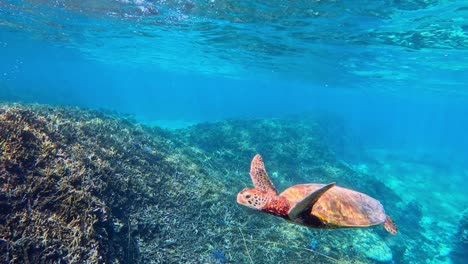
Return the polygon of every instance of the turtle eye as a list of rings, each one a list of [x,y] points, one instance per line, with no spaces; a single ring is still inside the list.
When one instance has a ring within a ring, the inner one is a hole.
[[[246,194],[245,197],[247,199],[248,199],[252,196],[250,194]]]

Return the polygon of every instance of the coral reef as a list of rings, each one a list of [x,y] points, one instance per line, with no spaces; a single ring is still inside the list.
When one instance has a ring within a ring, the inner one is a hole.
[[[367,229],[372,235],[356,229],[338,230],[314,230],[286,223],[280,219],[246,210],[235,203],[235,196],[244,186],[252,186],[248,174],[250,160],[255,153],[261,153],[268,162],[269,173],[280,190],[297,183],[337,181],[341,185],[362,191],[380,199],[388,211],[396,212],[396,204],[400,203],[399,197],[381,182],[355,170],[337,159],[326,143],[327,127],[315,119],[301,117],[282,119],[239,121],[232,120],[213,124],[201,124],[174,132],[138,125],[129,117],[116,114],[77,109],[34,105],[5,105],[0,108],[0,211],[0,262],[23,263],[53,262],[134,263],[304,263],[304,261],[320,263],[373,263],[390,260],[392,252],[405,243],[386,243],[388,236],[381,227]],[[360,241],[356,238],[364,235],[370,239]],[[398,223],[400,217],[396,214],[393,219]],[[372,255],[362,252],[381,252]]]
[[[356,241],[352,243],[355,247],[355,249],[359,255],[363,255],[372,260],[374,260],[380,263],[386,263],[391,262],[393,258],[391,249],[387,245],[383,239],[373,232],[368,231],[366,228],[362,230],[358,230],[359,235],[355,237]]]
[[[134,234],[139,232],[147,237],[163,236],[162,240],[170,247],[164,236],[165,220],[169,227],[172,220],[170,216],[180,214],[183,205],[177,185],[168,183],[177,182],[180,186],[193,179],[185,176],[188,171],[180,170],[178,163],[167,161],[170,146],[165,138],[157,136],[163,132],[154,129],[145,131],[128,120],[104,115],[98,112],[89,112],[71,108],[64,108],[4,106],[0,113],[1,126],[0,130],[2,151],[0,167],[0,198],[2,210],[0,233],[3,242],[1,258],[2,262],[32,263],[62,260],[66,262],[90,261],[94,262],[131,262],[144,259],[137,250],[142,239]],[[158,210],[170,206],[178,209]],[[161,259],[170,257],[161,255]]]
[[[455,262],[455,257],[450,253],[458,238],[457,231],[459,215],[465,208],[466,196],[460,188],[466,181],[466,169],[459,169],[454,166],[441,166],[440,162],[433,162],[431,158],[420,158],[421,154],[411,155],[415,150],[396,150],[380,149],[372,149],[369,153],[376,161],[354,166],[355,170],[385,180],[385,185],[390,187],[399,198],[393,205],[388,197],[389,193],[383,192],[380,199],[384,202],[387,212],[398,219],[400,235],[391,240],[385,239],[386,244],[392,249],[394,263],[448,263]],[[426,155],[433,157],[430,150]]]
[[[19,108],[2,108],[0,112],[0,143],[2,151],[0,158],[0,198],[2,210],[0,217],[0,232],[3,244],[1,258],[1,262],[34,263],[56,261],[60,259],[70,263],[86,259],[97,262],[107,255],[109,249],[101,246],[109,240],[106,228],[108,224],[108,209],[104,202],[92,194],[104,183],[90,174],[86,167],[93,165],[91,160],[85,165],[86,160],[72,159],[68,150],[72,146],[63,134],[57,132],[60,128],[51,120],[59,117],[51,115],[49,120],[42,116],[38,116],[31,111]],[[106,173],[98,168],[96,173]]]
[[[468,210],[465,210],[462,215],[460,221],[457,233],[456,234],[454,241],[454,247],[451,253],[451,255],[453,263],[465,263],[468,258]]]

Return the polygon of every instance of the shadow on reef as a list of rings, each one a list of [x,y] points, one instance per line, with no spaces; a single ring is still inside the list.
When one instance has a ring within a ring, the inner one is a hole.
[[[131,120],[112,114],[69,108],[38,106],[5,105],[0,110],[0,145],[2,149],[0,160],[0,262],[23,263],[55,262],[130,263],[300,263],[306,262],[327,263],[360,263],[399,262],[392,255],[395,245],[387,246],[385,241],[390,239],[381,227],[327,231],[307,229],[239,207],[235,201],[236,193],[251,183],[248,174],[250,161],[254,154],[261,153],[267,161],[270,175],[280,190],[297,183],[337,181],[339,185],[365,192],[379,199],[398,224],[399,218],[396,206],[400,199],[380,181],[354,171],[337,159],[324,140],[326,129],[312,119],[299,118],[241,121],[228,121],[211,124],[202,124],[173,132],[137,125]]]
[[[461,263],[465,263],[468,258],[468,210],[465,210],[460,220],[458,231],[456,234],[454,241],[455,246],[454,247],[451,253],[452,259],[455,264]]]

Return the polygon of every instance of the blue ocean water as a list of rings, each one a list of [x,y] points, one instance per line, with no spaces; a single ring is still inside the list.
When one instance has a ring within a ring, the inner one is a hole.
[[[351,1],[296,1],[292,3],[286,1],[256,2],[241,4],[229,1],[98,1],[92,3],[76,1],[4,1],[0,4],[1,20],[0,51],[1,99],[109,109],[133,114],[143,122],[174,126],[233,117],[259,117],[318,111],[339,115],[363,138],[374,144],[428,144],[437,149],[452,146],[463,152],[468,145],[463,133],[467,123],[467,70],[466,3],[462,1],[430,1],[426,2],[374,1],[355,3]]]
[[[464,1],[435,0],[393,1],[327,1],[135,0],[57,1],[5,0],[0,2],[0,101],[65,105],[108,110],[132,114],[138,121],[150,125],[178,128],[201,122],[222,120],[230,118],[243,119],[278,117],[294,114],[319,113],[341,123],[335,137],[346,135],[351,143],[346,146],[330,141],[342,159],[358,170],[385,173],[391,187],[405,199],[418,199],[425,209],[427,228],[439,221],[441,226],[426,235],[437,237],[437,229],[448,233],[440,243],[450,248],[451,235],[455,235],[460,215],[468,206],[468,199],[465,193],[468,177],[468,40],[468,3]],[[446,168],[444,175],[418,170],[417,166],[404,172],[398,171],[404,164],[423,164],[429,168]],[[362,152],[375,157],[383,167],[373,167],[360,159]],[[438,193],[437,199],[428,195],[428,189]],[[411,178],[401,184],[401,174]],[[443,245],[440,255],[449,256]],[[442,208],[430,206],[434,200]],[[451,262],[448,257],[438,261]]]

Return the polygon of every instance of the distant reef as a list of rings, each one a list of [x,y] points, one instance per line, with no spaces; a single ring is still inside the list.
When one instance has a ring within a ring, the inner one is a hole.
[[[369,263],[381,263],[403,258],[405,253],[404,235],[399,237],[401,243],[387,245],[384,241],[388,236],[381,227],[343,230],[313,230],[290,224],[276,218],[251,211],[236,204],[235,199],[237,192],[251,184],[248,174],[251,159],[257,152],[263,155],[270,175],[280,191],[296,183],[336,181],[340,185],[363,191],[379,199],[397,223],[401,223],[397,205],[401,203],[398,196],[377,179],[353,170],[345,163],[338,160],[325,141],[330,129],[314,118],[294,117],[282,119],[252,120],[234,120],[196,125],[185,129],[171,131],[139,125],[127,116],[75,108],[52,107],[40,105],[1,105],[0,111],[0,263],[305,263]]]
[[[463,212],[459,223],[458,230],[454,238],[454,246],[451,253],[453,263],[458,264],[466,263],[466,262],[468,258],[468,209]]]

